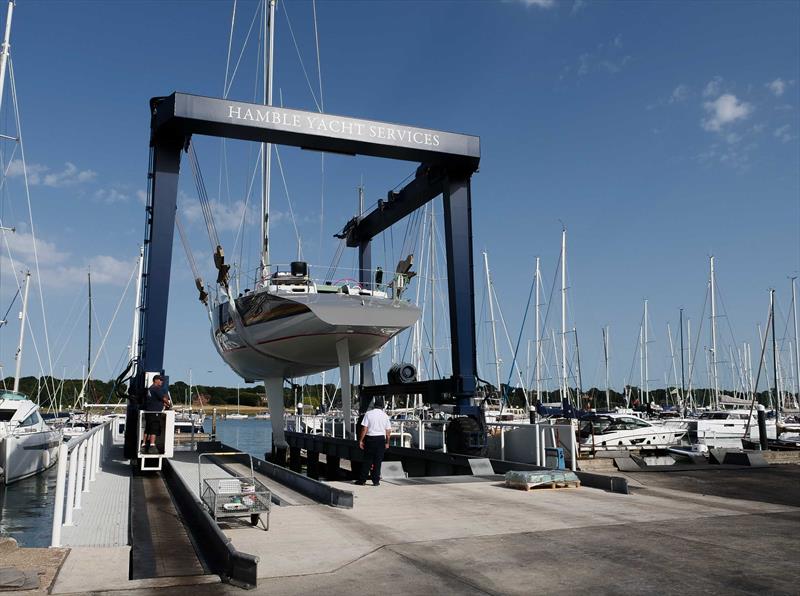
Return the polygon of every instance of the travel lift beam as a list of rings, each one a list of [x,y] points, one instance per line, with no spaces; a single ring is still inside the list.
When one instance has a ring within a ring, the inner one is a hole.
[[[152,98],[148,204],[145,239],[145,267],[142,274],[141,322],[137,360],[130,392],[137,396],[145,389],[145,372],[162,372],[171,262],[181,153],[193,134],[197,134],[300,147],[306,149],[350,155],[363,155],[421,163],[415,180],[398,193],[392,193],[380,209],[354,221],[348,226],[347,245],[359,248],[360,279],[369,286],[372,238],[437,196],[443,194],[452,353],[452,380],[430,381],[435,389],[423,392],[440,400],[455,399],[455,414],[473,418],[474,424],[463,424],[464,444],[479,448],[484,444],[482,412],[474,401],[476,382],[476,355],[470,181],[480,162],[479,137],[369,120],[177,93],[168,96]],[[137,400],[129,400],[125,449],[126,457],[135,457],[138,434]],[[374,383],[371,361],[362,364],[362,383]]]

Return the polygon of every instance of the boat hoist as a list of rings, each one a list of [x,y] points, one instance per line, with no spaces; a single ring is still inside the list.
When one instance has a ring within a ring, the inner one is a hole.
[[[362,413],[374,396],[421,394],[429,404],[447,404],[453,416],[447,430],[447,451],[475,454],[485,450],[486,434],[482,411],[475,396],[477,379],[470,178],[478,169],[480,158],[479,137],[369,120],[178,93],[150,99],[151,128],[148,196],[146,210],[145,251],[140,308],[141,319],[137,360],[129,392],[131,396],[140,395],[146,386],[146,373],[163,372],[166,321],[181,155],[196,134],[299,147],[311,150],[350,155],[364,155],[419,163],[414,179],[398,191],[391,191],[375,210],[353,219],[345,226],[346,246],[359,249],[359,284],[371,289],[371,239],[434,199],[443,196],[452,368],[451,378],[382,385],[375,385],[372,359],[361,363],[360,409]],[[127,414],[125,456],[132,459],[137,454],[138,408],[136,399],[130,399]],[[227,285],[229,265],[225,263],[222,247],[218,245],[214,255],[220,285]],[[395,279],[406,281],[412,262],[400,263]],[[204,288],[195,275],[202,301]]]

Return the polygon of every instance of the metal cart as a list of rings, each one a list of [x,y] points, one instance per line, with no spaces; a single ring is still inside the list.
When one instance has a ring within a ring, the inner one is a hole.
[[[199,454],[198,459],[198,478],[201,500],[217,523],[221,518],[236,517],[250,517],[251,525],[256,526],[260,520],[266,532],[269,528],[269,515],[271,503],[271,491],[254,477],[252,456],[239,452],[210,452]],[[222,478],[202,478],[201,460],[203,456],[240,456],[248,455],[250,466],[250,476],[230,476]],[[260,517],[266,513],[266,521]]]

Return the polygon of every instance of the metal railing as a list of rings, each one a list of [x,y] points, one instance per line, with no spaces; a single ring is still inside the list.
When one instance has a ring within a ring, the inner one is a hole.
[[[524,421],[512,422],[499,422],[487,423],[488,428],[499,429],[500,441],[500,459],[505,460],[506,451],[505,438],[506,432],[511,429],[525,429],[532,433],[534,439],[533,444],[535,448],[535,465],[546,468],[546,448],[551,447],[562,447],[570,454],[570,466],[573,472],[577,470],[578,447],[575,433],[576,429],[572,424],[566,425],[558,425],[545,422],[531,424]]]
[[[89,493],[91,485],[106,459],[113,444],[112,421],[107,421],[59,446],[57,469],[57,477],[51,539],[51,547],[61,547],[61,526],[73,526],[73,512],[82,508],[82,493]]]
[[[506,421],[486,423],[487,428],[499,430],[500,444],[500,459],[506,460],[506,432],[515,429],[525,429],[532,434],[532,443],[535,449],[535,465],[546,468],[546,449],[550,447],[562,447],[569,455],[571,470],[576,471],[579,452],[574,425],[556,425],[549,423],[539,423],[531,424],[526,421]],[[419,449],[440,449],[447,454],[446,428],[447,420],[441,419],[412,419],[392,420],[393,429],[392,437],[398,440],[401,446],[405,446],[407,437],[416,442],[415,447]],[[308,434],[319,434],[334,437],[347,438],[343,421],[339,416],[317,415],[286,416],[287,429]],[[350,439],[357,436],[357,419],[353,418]]]

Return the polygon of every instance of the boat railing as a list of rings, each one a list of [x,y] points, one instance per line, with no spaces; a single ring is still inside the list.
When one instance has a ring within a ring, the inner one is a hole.
[[[109,420],[59,446],[54,508],[51,539],[51,547],[61,547],[61,534],[62,526],[73,526],[73,511],[81,508],[82,493],[89,493],[91,484],[95,479],[113,444],[112,421]]]
[[[257,268],[247,271],[242,271],[239,276],[232,275],[237,281],[237,292],[243,294],[261,286],[268,285],[278,288],[285,286],[309,286],[313,284],[318,293],[335,289],[352,293],[363,292],[373,294],[395,295],[399,289],[402,294],[413,274],[404,274],[383,270],[379,268],[366,270],[350,267],[332,268],[326,265],[307,265],[307,274],[299,276],[292,274],[291,264],[271,264],[269,278],[263,278],[261,269]],[[362,277],[368,281],[361,282]]]

